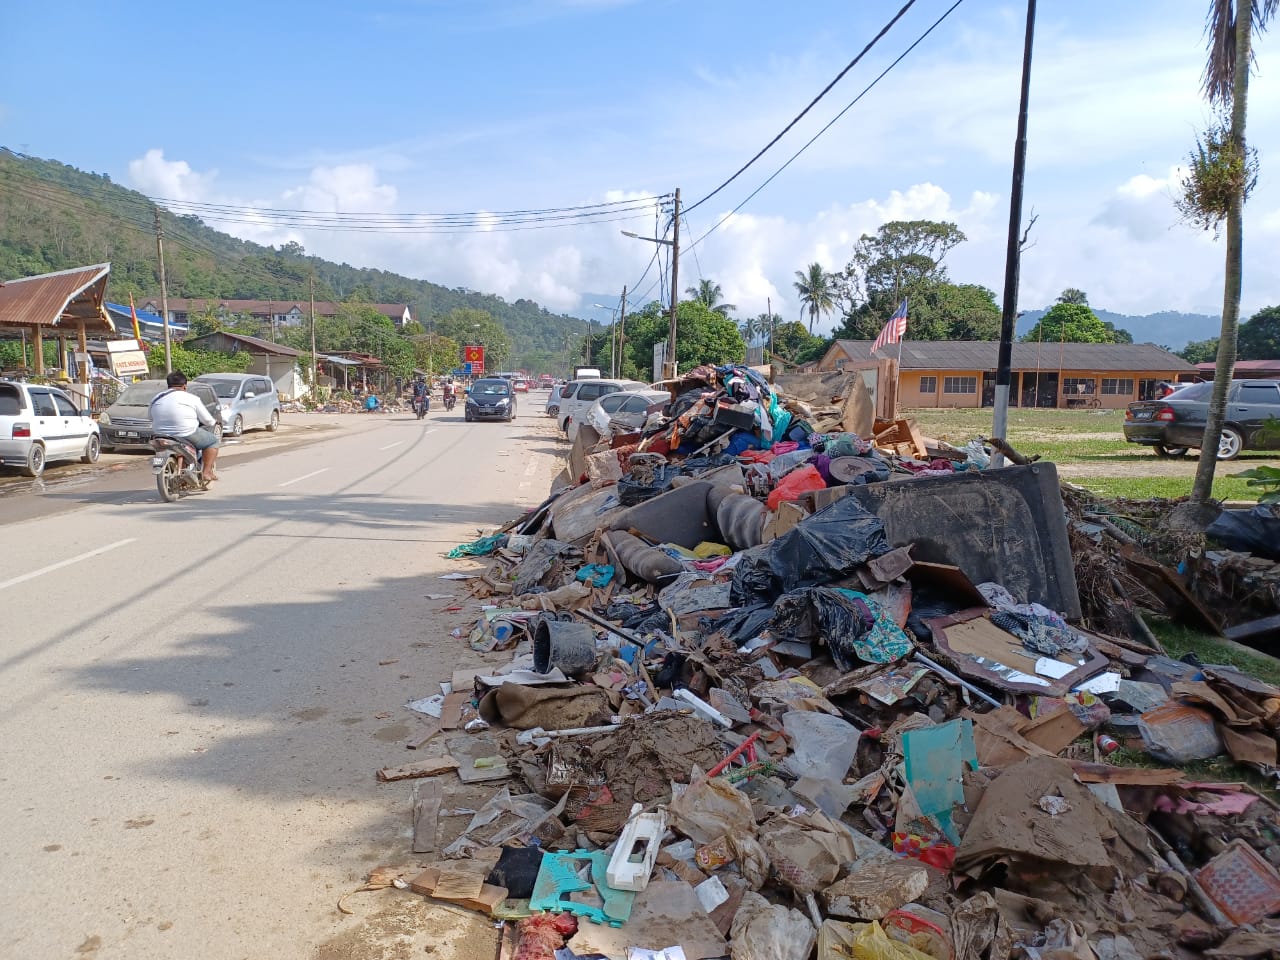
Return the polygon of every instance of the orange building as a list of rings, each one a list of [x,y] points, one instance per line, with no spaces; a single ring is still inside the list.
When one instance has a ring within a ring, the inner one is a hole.
[[[1190,382],[1199,379],[1195,366],[1155,344],[1053,343],[1013,343],[1010,403],[1016,406],[1035,407],[1122,409],[1131,401],[1156,397],[1160,381]],[[898,403],[903,407],[988,407],[994,403],[995,373],[999,343],[992,341],[903,341],[898,386]],[[898,357],[897,345],[882,348],[876,358],[871,357],[872,341],[836,340],[816,366],[819,371],[835,371],[850,365],[864,366],[869,360]]]

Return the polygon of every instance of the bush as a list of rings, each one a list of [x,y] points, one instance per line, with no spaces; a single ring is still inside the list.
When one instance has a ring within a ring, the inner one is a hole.
[[[171,355],[173,368],[180,371],[190,378],[209,373],[242,373],[247,371],[252,362],[252,357],[246,353],[229,354],[209,351],[190,350],[176,343],[171,345]],[[152,346],[148,358],[152,377],[164,378],[164,351],[162,346]]]

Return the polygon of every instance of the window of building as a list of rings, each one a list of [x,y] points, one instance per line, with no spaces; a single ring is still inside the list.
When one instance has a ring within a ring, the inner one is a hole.
[[[937,376],[921,376],[920,381],[919,392],[923,394],[928,393],[936,393],[937,389]]]
[[[977,394],[977,376],[946,376],[943,382],[943,394]]]
[[[1131,378],[1102,378],[1101,394],[1108,395],[1131,396],[1134,391],[1134,380]]]
[[[1068,377],[1063,379],[1063,394],[1069,396],[1091,395],[1095,393],[1096,389],[1096,380],[1093,378],[1078,378]]]

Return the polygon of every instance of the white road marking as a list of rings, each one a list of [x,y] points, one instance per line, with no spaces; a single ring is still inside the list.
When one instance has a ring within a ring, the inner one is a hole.
[[[27,573],[0,583],[0,590],[37,578],[43,575],[100,555],[136,541],[137,538],[128,538]]]
[[[286,487],[318,475],[327,471],[330,468],[321,468],[321,469],[286,482],[278,484],[278,487]]]
[[[380,448],[381,452],[387,450],[402,444],[405,441],[397,441]]]
[[[429,435],[438,431],[438,428],[432,428],[432,429],[425,431],[424,435]]]
[[[525,470],[525,476],[528,477],[532,476],[537,471],[538,464],[536,459],[530,459]]]

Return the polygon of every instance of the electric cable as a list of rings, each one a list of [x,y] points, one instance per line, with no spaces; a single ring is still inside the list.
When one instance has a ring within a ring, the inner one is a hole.
[[[802,119],[888,32],[908,11],[914,4],[915,0],[907,0],[903,7],[880,30],[864,47],[810,102],[792,121],[755,155],[720,185],[697,201],[687,207],[685,211],[692,211],[716,195],[756,162]]]

